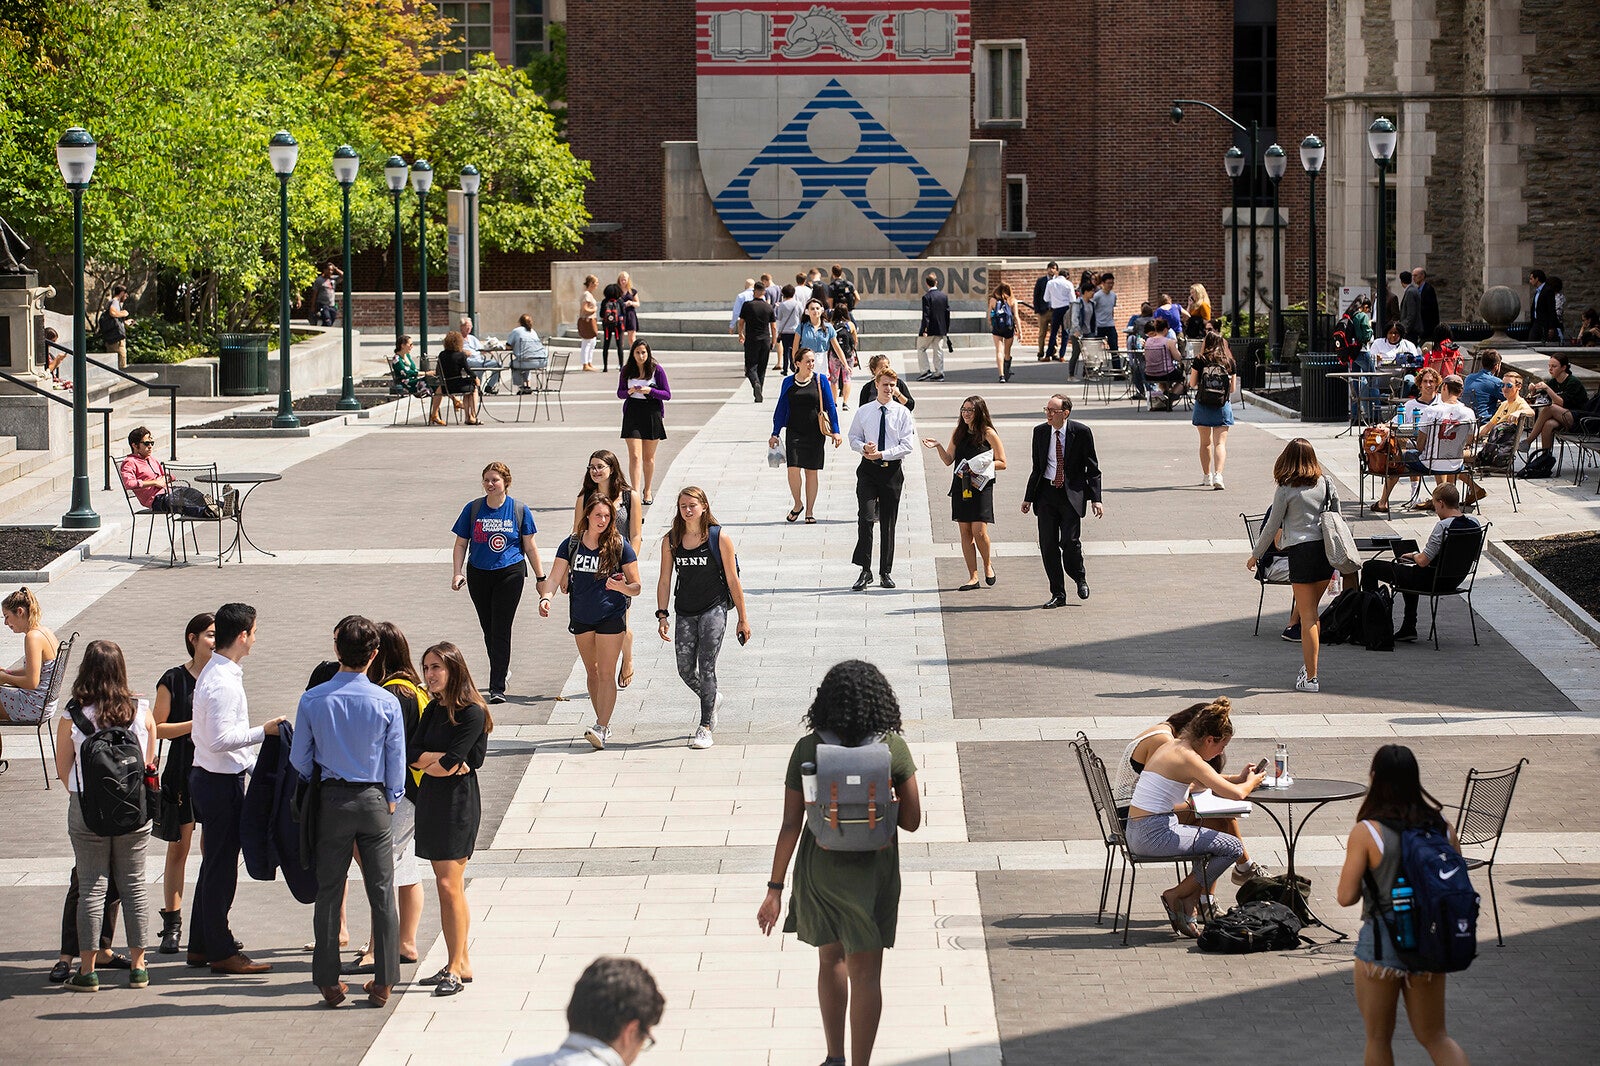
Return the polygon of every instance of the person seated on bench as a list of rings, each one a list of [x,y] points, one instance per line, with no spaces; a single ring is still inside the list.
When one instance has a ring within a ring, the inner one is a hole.
[[[524,395],[529,394],[533,391],[529,383],[529,372],[546,369],[549,364],[549,351],[534,330],[531,315],[525,313],[520,316],[518,326],[510,332],[507,341],[511,351],[512,379],[518,393]]]
[[[413,344],[411,337],[407,335],[401,335],[396,341],[394,353],[389,360],[390,369],[394,379],[395,387],[403,393],[418,398],[428,398],[431,394],[431,376],[422,374],[411,355]]]
[[[119,462],[119,474],[123,487],[134,494],[140,506],[158,513],[167,512],[170,481],[160,461],[155,458],[153,435],[145,426],[137,426],[128,435],[130,454]]]
[[[452,402],[465,409],[466,423],[470,425],[480,424],[477,414],[478,406],[477,382],[470,370],[463,344],[463,337],[460,332],[452,331],[445,334],[438,357],[438,386],[433,396],[429,425],[445,425],[440,413],[445,394],[450,395]]]
[[[1172,410],[1174,400],[1182,394],[1184,386],[1181,351],[1171,333],[1169,324],[1164,317],[1156,316],[1148,324],[1144,350],[1145,363],[1144,376],[1147,383],[1156,387],[1150,395],[1151,410]]]
[[[12,631],[23,635],[24,655],[22,669],[18,671],[0,670],[0,722],[22,725],[36,725],[43,721],[46,711],[45,699],[55,671],[60,642],[54,633],[43,625],[40,603],[28,588],[23,587],[5,597],[0,606],[5,625]],[[8,762],[0,758],[0,774],[8,768]]]
[[[1481,527],[1476,519],[1462,513],[1459,489],[1452,483],[1436,485],[1432,495],[1434,509],[1439,518],[1424,547],[1420,551],[1415,540],[1402,540],[1394,546],[1395,560],[1375,559],[1365,562],[1361,572],[1361,589],[1374,592],[1380,583],[1386,583],[1404,598],[1403,622],[1393,635],[1396,641],[1416,641],[1419,593],[1454,591],[1472,570],[1477,558],[1460,540],[1446,546],[1446,532],[1458,530],[1476,530]]]

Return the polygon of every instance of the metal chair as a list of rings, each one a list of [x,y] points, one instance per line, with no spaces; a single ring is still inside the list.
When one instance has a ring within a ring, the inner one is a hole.
[[[1271,580],[1265,578],[1262,561],[1258,559],[1257,574],[1256,579],[1261,586],[1254,635],[1259,635],[1259,626],[1264,607],[1265,589],[1270,585],[1289,587],[1291,582]],[[1269,512],[1264,512],[1258,515],[1239,514],[1245,525],[1247,539],[1252,546],[1259,537]]]
[[[1083,402],[1088,403],[1090,388],[1096,388],[1100,391],[1102,403],[1109,403],[1112,374],[1108,364],[1111,349],[1105,339],[1100,337],[1084,337],[1081,341],[1081,352],[1083,363]]]
[[[125,499],[130,511],[130,562],[133,558],[136,535],[137,519],[144,516],[150,519],[148,528],[146,553],[149,554],[153,538],[153,532],[156,518],[159,514],[167,522],[170,536],[171,529],[169,517],[163,512],[156,512],[139,504],[135,492],[123,485]],[[119,473],[122,460],[118,460]]]
[[[1481,457],[1482,441],[1469,452],[1462,472],[1470,475],[1475,482],[1481,483],[1485,478],[1503,478],[1506,483],[1507,494],[1513,505],[1514,514],[1519,510],[1520,494],[1516,472],[1516,463],[1520,453],[1525,444],[1531,423],[1525,417],[1514,421],[1514,432],[1509,451],[1502,462],[1487,462]]]
[[[57,713],[61,691],[70,668],[72,652],[79,634],[75,632],[59,643],[50,683],[43,696],[43,715],[38,723],[27,723],[0,721],[0,728],[35,729],[40,752],[46,788],[51,789],[51,773],[54,763],[55,749],[53,723]],[[44,739],[48,732],[50,740],[50,756],[46,759]]]
[[[1281,387],[1288,388],[1293,377],[1294,361],[1297,357],[1301,331],[1297,330],[1290,330],[1285,333],[1275,356],[1270,356],[1264,368],[1264,384],[1267,389],[1273,389],[1274,378],[1278,379]]]
[[[1516,785],[1522,768],[1530,761],[1524,757],[1511,767],[1490,771],[1469,769],[1454,830],[1462,847],[1488,846],[1490,852],[1486,858],[1465,856],[1468,869],[1486,868],[1496,928],[1497,945],[1504,946],[1493,879],[1493,867]]]
[[[556,397],[562,422],[564,422],[564,406],[561,399],[564,382],[571,356],[571,352],[565,352],[560,355],[553,357],[547,369],[536,384],[534,396],[536,402],[542,399],[547,420],[549,416],[548,401],[551,396]]]
[[[1452,529],[1445,532],[1438,559],[1432,560],[1428,569],[1432,571],[1433,586],[1427,594],[1430,601],[1430,636],[1436,650],[1440,648],[1437,631],[1437,612],[1440,599],[1455,596],[1465,597],[1475,646],[1479,644],[1471,601],[1472,588],[1491,524],[1486,522],[1473,529]],[[1444,577],[1443,559],[1471,550],[1471,564],[1464,578],[1452,587],[1441,587]]]
[[[421,398],[413,388],[393,357],[389,357],[389,364],[391,380],[389,390],[391,396],[395,397],[395,405],[392,414],[391,425],[410,423],[413,403],[425,412],[426,406],[422,404]],[[400,405],[399,400],[402,396],[405,400],[404,409],[404,419],[400,417]]]
[[[1102,808],[1100,800],[1092,781],[1092,771],[1090,761],[1093,752],[1086,734],[1080,731],[1070,743],[1076,755],[1088,794],[1094,809],[1106,852],[1097,920],[1097,925],[1102,923],[1105,908],[1109,894],[1109,886],[1114,857],[1117,849],[1114,827],[1118,819],[1114,808],[1108,813]]]
[[[200,551],[195,526],[202,524],[215,524],[218,537],[218,568],[222,567],[226,552],[223,543],[223,525],[229,521],[235,524],[237,541],[238,515],[222,513],[215,517],[202,517],[174,509],[168,515],[172,530],[170,541],[169,567],[176,565],[178,548],[183,547],[183,561],[187,564],[187,545],[183,535],[186,526],[196,551]],[[206,477],[198,491],[222,501],[222,486],[217,482],[218,466],[214,464],[184,465],[167,464],[166,469],[171,489],[180,486],[194,488],[193,481]]]

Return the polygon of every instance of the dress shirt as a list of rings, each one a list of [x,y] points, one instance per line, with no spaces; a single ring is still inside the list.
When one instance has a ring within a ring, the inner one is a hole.
[[[803,315],[803,306],[797,298],[792,298],[778,303],[775,309],[776,327],[779,335],[796,333]]]
[[[869,442],[876,445],[881,421],[886,417],[885,447],[881,449],[879,458],[886,460],[900,460],[912,453],[916,445],[916,429],[912,415],[902,404],[892,402],[886,407],[875,400],[858,408],[849,433],[849,443],[853,450],[861,454]]]
[[[1071,281],[1063,275],[1058,274],[1054,277],[1050,278],[1045,287],[1045,301],[1052,308],[1060,308],[1069,306],[1075,299],[1076,295]]]
[[[1059,448],[1064,456],[1066,446],[1065,437],[1065,425],[1060,428],[1051,427],[1051,438],[1046,450],[1046,461],[1043,480],[1044,484],[1053,485],[1055,481],[1057,472],[1057,454]]]
[[[736,330],[742,308],[749,301],[753,298],[753,289],[747,288],[737,295],[733,304],[729,327],[730,331]]]
[[[334,678],[305,692],[299,701],[290,762],[303,778],[310,779],[314,763],[322,768],[323,777],[352,782],[382,782],[390,802],[397,802],[404,794],[405,753],[406,741],[398,698],[372,683],[364,674],[341,670]]]
[[[507,1066],[594,1066],[598,1063],[604,1066],[623,1066],[624,1061],[618,1053],[606,1043],[588,1035],[577,1033],[570,1033],[558,1050],[551,1054],[519,1058],[511,1061]]]
[[[247,699],[240,665],[222,654],[213,654],[197,679],[193,700],[192,738],[194,746],[194,765],[213,773],[235,774],[252,770],[256,758],[256,747],[265,738],[264,728],[250,725]]]
[[[148,458],[130,454],[119,463],[119,473],[123,487],[133,492],[141,507],[149,507],[156,497],[166,492],[166,488],[156,485],[138,485],[140,481],[150,482],[166,476],[160,462],[152,457]]]

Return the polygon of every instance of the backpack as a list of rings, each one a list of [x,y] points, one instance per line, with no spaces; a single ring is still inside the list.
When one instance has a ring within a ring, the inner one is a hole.
[[[833,851],[866,852],[879,851],[896,841],[899,802],[892,792],[891,753],[885,735],[876,736],[855,747],[845,746],[836,734],[819,730],[816,760],[816,801],[806,805],[806,822],[821,849]]]
[[[1393,605],[1392,592],[1381,586],[1374,591],[1361,593],[1361,641],[1369,651],[1393,652],[1394,648],[1394,633],[1392,617]]]
[[[600,309],[601,321],[609,332],[615,332],[620,330],[622,318],[622,309],[620,299],[608,297],[601,302]]]
[[[843,303],[849,311],[853,311],[858,303],[858,296],[857,291],[853,283],[842,277],[831,282],[829,289],[830,300],[835,304]]]
[[[1512,460],[1511,448],[1516,435],[1517,427],[1513,420],[1496,424],[1490,428],[1486,438],[1478,447],[1476,454],[1476,463],[1481,467],[1506,467]]]
[[[1003,300],[997,300],[996,305],[990,315],[992,324],[996,330],[1003,333],[1015,329],[1014,317],[1009,303]]]
[[[1353,318],[1347,314],[1340,318],[1332,335],[1332,348],[1346,363],[1350,363],[1361,350],[1361,345],[1357,337]]]
[[[1207,922],[1197,944],[1201,951],[1210,953],[1237,954],[1290,950],[1298,946],[1302,938],[1300,932],[1304,924],[1290,908],[1279,903],[1258,901],[1242,904]]]
[[[1199,376],[1199,387],[1195,401],[1206,407],[1219,408],[1225,406],[1231,397],[1232,374],[1227,366],[1221,363],[1207,362],[1201,366]]]
[[[1517,477],[1525,479],[1539,479],[1551,477],[1554,471],[1557,457],[1554,451],[1550,449],[1540,449],[1532,452],[1525,458],[1522,470],[1517,473]]]
[[[1262,902],[1278,904],[1287,907],[1303,924],[1311,919],[1309,900],[1310,880],[1297,874],[1293,879],[1292,888],[1287,876],[1252,876],[1237,890],[1236,899],[1240,905]]]
[[[115,837],[135,832],[146,826],[159,803],[159,788],[153,770],[147,774],[143,748],[131,728],[119,725],[98,730],[83,712],[76,698],[69,700],[66,709],[73,723],[85,737],[80,747],[77,764],[81,813],[88,829],[99,837]]]
[[[1387,475],[1398,461],[1393,430],[1386,424],[1370,426],[1363,431],[1361,439],[1361,452],[1368,473],[1378,476]]]
[[[1448,973],[1466,969],[1476,956],[1476,923],[1479,910],[1479,897],[1470,884],[1466,862],[1440,826],[1405,827],[1380,821],[1400,836],[1401,856],[1399,873],[1413,889],[1412,903],[1416,937],[1415,950],[1396,949],[1402,963],[1413,971]],[[1390,932],[1391,938],[1398,943],[1397,927],[1389,893],[1393,886],[1380,889],[1369,870],[1363,876],[1377,913]],[[1383,945],[1378,937],[1375,956],[1381,964]]]
[[[1365,610],[1361,592],[1357,588],[1341,591],[1319,615],[1320,639],[1323,644],[1364,643],[1364,622]]]
[[[102,343],[108,346],[112,346],[126,339],[126,320],[112,316],[109,302],[99,316],[98,331]]]
[[[723,565],[722,557],[720,551],[720,543],[721,525],[710,525],[708,531],[708,540],[710,548],[710,554],[719,576],[722,581],[726,595],[726,605],[730,610],[734,607],[731,590]],[[735,552],[735,571],[736,575],[742,572]]]

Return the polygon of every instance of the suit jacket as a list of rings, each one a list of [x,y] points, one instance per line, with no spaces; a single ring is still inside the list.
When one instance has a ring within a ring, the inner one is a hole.
[[[313,903],[316,896],[316,872],[300,864],[300,828],[293,816],[293,799],[301,778],[289,762],[294,730],[290,723],[283,723],[278,735],[265,737],[246,793],[241,814],[240,843],[247,872],[255,880],[274,881],[280,869],[293,897],[301,903]]]
[[[1050,314],[1050,308],[1045,299],[1045,289],[1049,279],[1048,275],[1041,275],[1035,282],[1031,306],[1036,314],[1045,315]]]
[[[1437,292],[1431,284],[1424,282],[1418,289],[1421,308],[1421,327],[1424,339],[1430,339],[1440,323],[1440,313]]]
[[[1408,285],[1401,296],[1399,319],[1405,336],[1417,341],[1421,341],[1422,324],[1420,292],[1416,285]]]
[[[1096,454],[1092,432],[1088,426],[1069,418],[1063,427],[1066,433],[1064,449],[1065,489],[1070,504],[1081,518],[1086,512],[1088,503],[1101,501],[1102,478]],[[1032,465],[1024,496],[1025,502],[1036,503],[1043,488],[1050,484],[1045,475],[1053,431],[1047,422],[1035,426],[1032,441]]]
[[[919,329],[919,335],[944,337],[950,333],[950,312],[947,295],[936,288],[925,290],[921,304],[922,314]]]
[[[1532,301],[1531,316],[1536,338],[1542,340],[1552,331],[1558,328],[1558,324],[1555,306],[1555,293],[1547,280],[1538,290]]]

